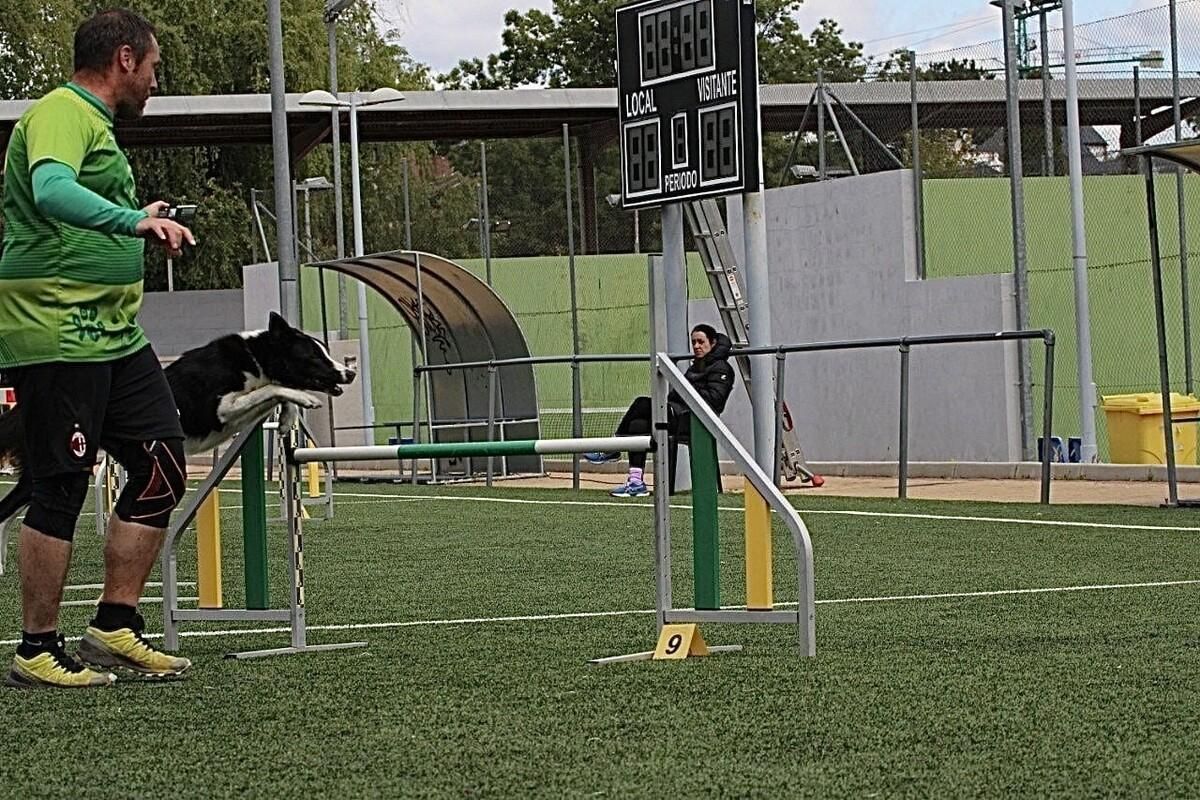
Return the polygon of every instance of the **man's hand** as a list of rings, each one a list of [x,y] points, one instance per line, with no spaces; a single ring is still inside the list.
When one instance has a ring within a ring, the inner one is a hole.
[[[196,242],[192,232],[186,227],[174,221],[157,217],[162,209],[170,205],[164,201],[158,201],[149,205],[144,209],[149,216],[139,222],[135,230],[136,235],[156,241],[166,252],[169,257],[176,257],[181,255],[183,242],[194,246]]]

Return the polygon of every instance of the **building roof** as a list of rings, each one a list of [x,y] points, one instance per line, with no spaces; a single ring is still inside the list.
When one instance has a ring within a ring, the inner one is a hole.
[[[605,139],[616,134],[617,90],[601,89],[541,89],[407,92],[404,102],[364,108],[359,112],[362,141],[412,141],[526,137],[560,135],[563,123]],[[125,146],[189,146],[235,144],[268,144],[271,139],[270,95],[166,96],[152,98],[141,121],[119,123],[118,135]],[[944,128],[1002,126],[1005,118],[1005,92],[1002,80],[919,82],[916,92],[923,124]],[[910,126],[910,86],[906,81],[827,84],[828,91],[885,139]],[[1081,121],[1085,125],[1129,125],[1133,119],[1133,79],[1086,79],[1079,81]],[[815,84],[781,84],[762,87],[763,128],[768,131],[795,131],[814,92]],[[304,152],[329,137],[330,112],[299,105],[300,94],[287,95],[288,125],[295,149]],[[1164,79],[1141,80],[1143,109],[1156,109],[1170,103],[1171,81]],[[11,128],[32,100],[0,101],[0,141],[6,141]],[[1023,113],[1041,113],[1041,80],[1022,80],[1019,88]],[[1065,81],[1050,82],[1056,120],[1065,120]],[[1193,106],[1200,95],[1200,78],[1183,78],[1182,93]],[[817,114],[810,114],[805,129],[815,130]],[[348,136],[348,122],[343,114],[342,125]],[[1152,129],[1145,131],[1146,139],[1158,132]]]

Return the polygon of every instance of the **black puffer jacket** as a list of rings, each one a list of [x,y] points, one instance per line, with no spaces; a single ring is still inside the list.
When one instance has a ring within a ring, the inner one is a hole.
[[[734,385],[734,371],[728,360],[732,347],[732,342],[724,333],[718,333],[713,349],[703,358],[693,360],[685,374],[686,378],[710,407],[719,415],[723,412]],[[683,413],[688,411],[686,404],[673,389],[668,398],[668,402],[675,413]]]

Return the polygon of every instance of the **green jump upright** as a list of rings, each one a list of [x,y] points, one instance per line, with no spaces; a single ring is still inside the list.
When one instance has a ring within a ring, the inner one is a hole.
[[[695,608],[699,610],[714,610],[720,608],[720,576],[718,504],[719,469],[715,439],[694,415],[690,415],[690,437],[689,454],[692,478],[692,490]]]
[[[267,519],[263,433],[261,426],[255,428],[241,454],[241,477],[243,517],[245,591],[246,608],[252,610],[263,610],[269,608],[267,557]]]

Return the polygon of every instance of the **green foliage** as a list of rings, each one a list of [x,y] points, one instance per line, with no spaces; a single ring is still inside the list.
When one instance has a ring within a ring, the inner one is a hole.
[[[555,0],[552,12],[509,10],[504,17],[503,50],[486,57],[464,60],[438,80],[449,88],[512,88],[530,85],[557,87],[604,87],[617,85],[613,56],[616,52],[615,9],[626,0]],[[760,76],[763,83],[780,83],[813,80],[818,69],[824,69],[829,80],[859,80],[865,72],[861,44],[843,41],[841,28],[832,20],[825,20],[807,37],[793,16],[804,0],[760,0],[756,7],[760,47]]]
[[[552,12],[510,10],[505,16],[501,50],[484,58],[465,59],[437,80],[451,89],[515,88],[529,85],[578,88],[616,86],[614,55],[616,51],[615,10],[625,0],[555,0]],[[821,69],[830,81],[862,80],[866,68],[860,43],[845,41],[837,22],[825,18],[809,36],[801,30],[794,14],[803,0],[760,0],[756,7],[759,38],[760,79],[764,84],[812,81]],[[512,179],[520,184],[511,191],[490,180],[494,192],[504,198],[504,210],[514,221],[513,231],[503,244],[508,255],[561,253],[566,242],[562,232],[546,224],[547,201],[557,210],[553,217],[560,221],[565,211],[562,200],[531,192],[528,188],[561,184],[561,147],[534,141],[513,141],[489,145],[503,151]],[[598,242],[601,248],[629,250],[629,220],[598,209]],[[594,163],[598,196],[619,190],[620,183],[616,144],[610,141],[605,149],[598,149]],[[764,159],[769,184],[786,159],[791,139],[773,134],[764,138]],[[459,171],[472,173],[478,162],[478,147],[453,148],[448,154]]]

